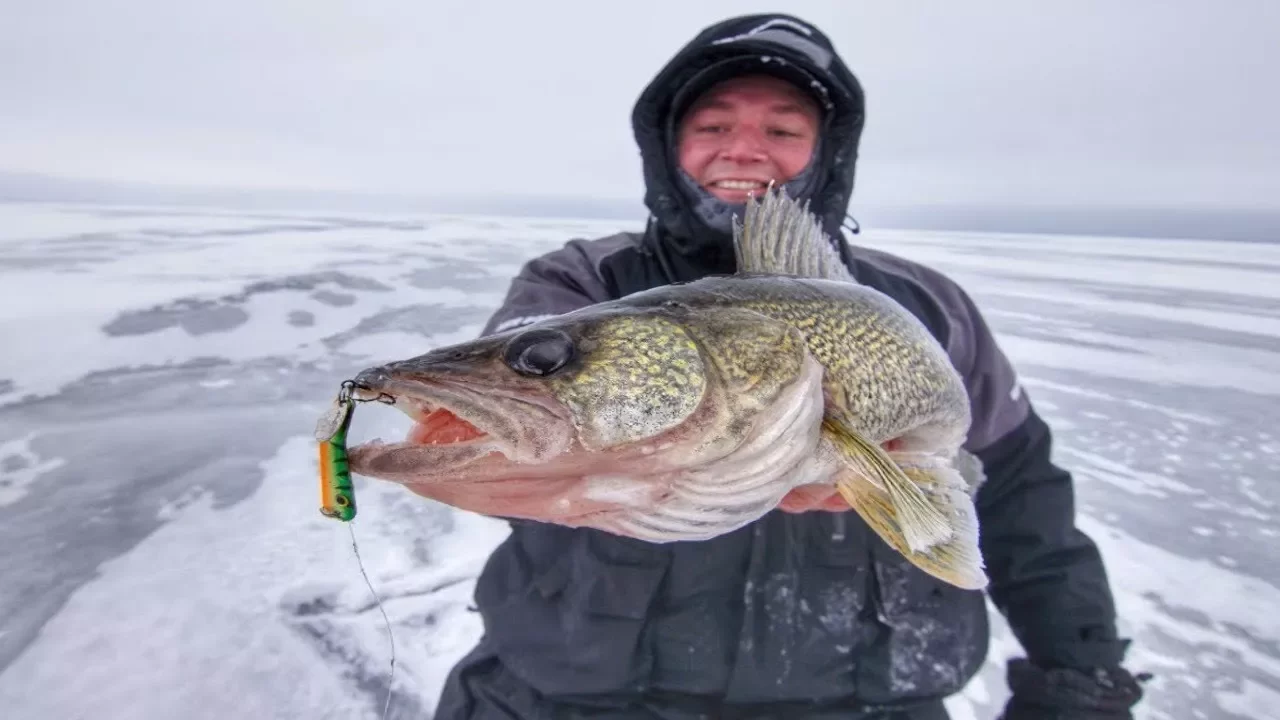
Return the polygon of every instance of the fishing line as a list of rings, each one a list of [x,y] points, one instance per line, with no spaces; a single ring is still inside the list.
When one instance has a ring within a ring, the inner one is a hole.
[[[390,646],[390,673],[382,717],[385,720],[389,709],[393,688],[395,673],[395,663],[396,657],[394,640],[391,623],[381,600],[365,570],[354,532],[354,522],[348,522],[348,527],[351,536],[352,546],[360,572],[384,620]]]
[[[357,510],[354,484],[350,469],[347,447],[347,435],[355,404],[370,400],[354,397],[354,391],[360,387],[352,380],[344,380],[331,408],[318,421],[314,437],[318,441],[321,497],[321,515],[348,523],[353,549],[361,573],[385,622],[391,650],[391,672],[382,716],[385,720],[389,709],[395,674],[395,647],[391,623],[383,605],[365,569],[351,523],[356,518]],[[394,404],[394,398],[381,392],[375,399],[386,404]]]

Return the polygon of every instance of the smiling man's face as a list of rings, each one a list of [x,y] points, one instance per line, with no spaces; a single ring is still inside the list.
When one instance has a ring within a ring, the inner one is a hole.
[[[816,103],[793,85],[771,76],[744,76],[715,85],[696,101],[681,121],[679,128],[679,162],[684,171],[710,193],[729,203],[744,203],[752,192],[758,196],[771,180],[781,185],[802,171],[809,162],[815,146],[819,124],[819,113]]]

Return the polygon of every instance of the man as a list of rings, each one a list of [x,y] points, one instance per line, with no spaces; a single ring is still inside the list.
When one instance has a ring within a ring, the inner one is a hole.
[[[961,289],[937,272],[883,253],[848,246],[840,232],[852,189],[864,108],[862,89],[821,32],[792,16],[769,14],[730,19],[706,29],[677,54],[642,93],[632,115],[652,213],[645,231],[571,243],[524,265],[486,334],[649,288],[734,270],[730,220],[752,193],[776,180],[793,196],[809,200],[858,281],[886,292],[916,314],[937,336],[966,380],[975,413],[967,445],[983,462],[988,481],[977,492],[991,595],[1030,655],[1009,668],[1014,695],[1007,718],[1122,718],[1142,693],[1121,665],[1127,642],[1117,637],[1107,576],[1095,545],[1074,527],[1071,477],[1050,463],[1050,433],[1033,409],[975,306]],[[507,718],[716,718],[725,717],[946,719],[941,699],[961,689],[986,658],[988,631],[984,596],[935,581],[887,547],[836,496],[800,499],[741,530],[701,543],[650,544],[597,531],[520,521],[484,567],[475,592],[485,636],[449,675],[436,715],[440,720]]]

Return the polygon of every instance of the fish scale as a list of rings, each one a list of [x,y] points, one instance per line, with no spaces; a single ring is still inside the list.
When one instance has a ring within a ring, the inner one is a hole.
[[[968,395],[952,363],[921,323],[894,310],[878,292],[859,285],[794,277],[760,276],[710,278],[679,286],[639,293],[619,303],[636,308],[655,308],[674,300],[694,313],[710,313],[719,307],[743,308],[794,327],[804,337],[807,347],[825,368],[824,387],[835,401],[832,408],[854,427],[879,442],[897,437],[909,429],[923,426],[968,424]],[[762,337],[728,341],[718,353],[719,362],[732,378],[743,377],[736,361],[756,357],[764,346]],[[794,372],[793,366],[783,372]]]

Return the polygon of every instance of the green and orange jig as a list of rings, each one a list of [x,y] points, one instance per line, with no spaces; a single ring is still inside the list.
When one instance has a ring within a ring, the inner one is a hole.
[[[353,413],[355,399],[351,396],[355,383],[349,380],[343,382],[339,393],[332,406],[318,421],[314,435],[318,443],[321,503],[320,511],[324,516],[348,522],[356,517],[357,509],[347,450],[347,436]]]

